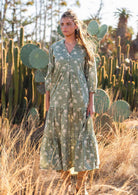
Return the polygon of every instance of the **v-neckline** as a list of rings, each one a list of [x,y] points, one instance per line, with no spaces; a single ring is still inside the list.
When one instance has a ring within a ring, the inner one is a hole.
[[[71,52],[69,52],[65,44],[65,39],[63,39],[63,43],[66,50],[69,55],[71,55],[71,54],[75,48],[78,43],[76,41],[76,43],[72,49]]]

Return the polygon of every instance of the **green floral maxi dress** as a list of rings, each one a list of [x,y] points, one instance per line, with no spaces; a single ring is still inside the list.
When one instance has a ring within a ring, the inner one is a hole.
[[[50,91],[50,106],[47,115],[43,138],[42,140],[40,152],[40,168],[45,169],[49,169],[62,170],[66,171],[73,167],[75,171],[81,171],[90,170],[98,168],[99,164],[98,147],[96,139],[93,128],[92,119],[90,119],[88,124],[88,119],[86,116],[87,108],[89,100],[89,92],[95,92],[97,87],[97,76],[96,65],[95,61],[91,67],[86,62],[87,55],[84,47],[77,43],[74,47],[71,53],[68,52],[64,43],[65,42],[64,38],[51,46],[49,50],[49,62],[47,74],[45,80],[45,88]]]

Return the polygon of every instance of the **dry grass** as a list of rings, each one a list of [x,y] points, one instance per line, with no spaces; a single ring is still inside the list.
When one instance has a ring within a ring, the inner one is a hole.
[[[36,143],[31,145],[31,136],[36,129],[33,123],[30,133],[26,134],[26,129],[23,124],[23,123],[19,126],[11,126],[6,119],[3,120],[0,118],[0,184],[0,195],[34,195],[38,194],[42,195],[46,194],[47,195],[51,193],[53,195],[68,195],[66,182],[67,178],[64,181],[60,179],[60,173],[50,170],[39,170],[39,143],[36,149]],[[136,190],[137,170],[137,163],[136,154],[138,150],[136,149],[137,137],[136,129],[138,126],[138,124],[130,128],[129,125],[129,120],[128,123],[116,124],[116,133],[114,138],[112,138],[111,142],[106,146],[101,142],[99,143],[100,165],[99,169],[89,174],[87,185],[88,190],[90,195],[98,195],[102,194],[111,195],[125,195],[127,194],[134,195],[138,194]]]

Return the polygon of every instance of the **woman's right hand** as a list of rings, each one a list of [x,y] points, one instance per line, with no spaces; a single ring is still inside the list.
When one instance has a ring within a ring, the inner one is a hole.
[[[50,91],[46,91],[46,111],[50,110],[49,109],[50,103]]]

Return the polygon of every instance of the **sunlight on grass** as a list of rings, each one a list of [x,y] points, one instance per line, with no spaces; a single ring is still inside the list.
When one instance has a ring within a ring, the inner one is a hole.
[[[37,144],[34,140],[33,142],[32,136],[37,129],[31,121],[30,129],[26,131],[27,127],[24,125],[23,121],[21,125],[10,125],[7,119],[0,118],[0,185],[0,194],[5,195],[13,195],[24,194],[28,195],[39,194],[48,194],[52,193],[52,195],[68,195],[67,186],[67,182],[68,178],[61,179],[60,173],[52,170],[39,170],[39,153],[41,138]],[[110,194],[117,195],[136,194],[136,181],[137,177],[136,173],[137,165],[136,156],[137,150],[136,146],[137,140],[136,128],[128,128],[126,124],[122,123],[118,124],[115,124],[116,129],[115,136],[111,138],[110,142],[105,147],[105,143],[101,141],[99,143],[100,167],[99,169],[89,173],[89,176],[87,180],[87,188],[90,195]]]

